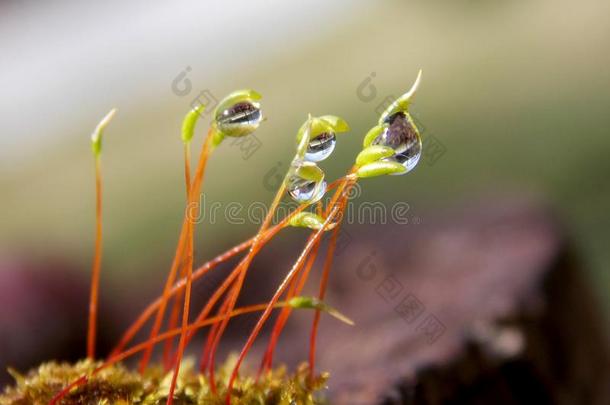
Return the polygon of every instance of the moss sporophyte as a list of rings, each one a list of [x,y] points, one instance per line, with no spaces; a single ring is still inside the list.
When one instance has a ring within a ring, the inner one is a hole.
[[[349,131],[348,122],[334,115],[309,116],[297,131],[295,154],[258,231],[254,236],[196,268],[193,263],[195,221],[185,209],[177,248],[161,294],[149,304],[127,329],[111,353],[103,360],[97,360],[95,351],[98,295],[102,249],[102,136],[117,110],[111,110],[100,122],[91,136],[95,167],[96,213],[95,249],[92,271],[87,347],[87,359],[75,364],[46,363],[24,375],[10,369],[17,385],[6,388],[0,404],[79,404],[83,403],[158,404],[186,403],[267,404],[310,404],[321,403],[328,374],[315,372],[317,333],[320,316],[323,312],[345,323],[354,324],[347,317],[324,302],[325,295],[343,215],[351,189],[361,178],[405,174],[416,166],[422,150],[420,134],[407,110],[421,80],[421,70],[411,89],[388,107],[377,123],[364,137],[363,148],[346,175],[329,183],[318,163],[330,157],[337,144],[337,135]],[[256,131],[262,122],[261,95],[251,89],[232,92],[217,104],[193,173],[190,147],[198,120],[205,106],[199,106],[186,115],[181,130],[184,153],[185,194],[187,207],[195,206],[202,190],[208,159],[227,137],[244,137]],[[254,258],[285,227],[307,228],[311,231],[301,252],[278,286],[273,296],[261,304],[236,307],[247,273]],[[283,367],[273,370],[273,357],[277,343],[293,310],[314,310],[307,361],[290,375]],[[240,351],[218,366],[216,358],[223,334],[233,318],[247,313],[260,313],[258,320]],[[192,285],[224,262],[238,255],[243,256],[198,312],[190,308]],[[258,372],[251,377],[238,374],[249,351],[273,311],[278,311]],[[302,296],[325,232],[331,232],[317,296]],[[192,359],[183,359],[186,348],[197,333],[206,333],[205,342],[196,370]],[[298,208],[275,224],[273,220],[276,209],[286,194],[299,204]],[[136,355],[140,356],[137,372],[127,370],[120,362]],[[132,341],[151,319],[152,323],[147,339],[137,344]],[[162,347],[162,358],[159,364],[151,365],[151,356],[156,347]],[[334,193],[325,203],[321,198],[332,189]]]

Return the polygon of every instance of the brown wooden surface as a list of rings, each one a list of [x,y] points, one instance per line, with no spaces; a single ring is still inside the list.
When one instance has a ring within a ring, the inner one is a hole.
[[[544,207],[527,200],[492,200],[412,225],[371,225],[347,228],[349,242],[340,250],[333,272],[331,291],[327,301],[355,320],[357,325],[351,328],[326,317],[322,323],[319,347],[319,369],[330,370],[329,395],[334,404],[610,404],[607,344],[604,320],[589,291],[584,270],[578,265],[562,230]],[[305,359],[310,314],[300,313],[285,337],[279,359]]]

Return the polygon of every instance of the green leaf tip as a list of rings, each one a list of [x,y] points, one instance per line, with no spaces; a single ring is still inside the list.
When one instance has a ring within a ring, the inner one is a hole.
[[[92,149],[93,152],[96,157],[100,155],[102,146],[102,136],[105,129],[112,119],[116,113],[118,109],[114,108],[110,110],[98,124],[91,135]]]
[[[193,139],[196,124],[201,114],[205,109],[205,105],[201,104],[194,108],[187,113],[183,121],[182,125],[181,138],[184,143],[188,143]]]
[[[309,141],[312,137],[313,119],[311,113],[308,113],[308,118],[304,123],[299,129],[297,133],[297,149],[295,159],[301,159],[305,156],[307,149]],[[304,134],[308,134],[305,137]]]
[[[303,296],[298,296],[291,299],[287,302],[287,305],[293,308],[298,309],[313,309],[318,310],[324,312],[345,323],[351,326],[355,324],[352,320],[347,317],[334,308],[328,305],[322,301],[317,298],[313,297]]]
[[[390,147],[381,145],[372,145],[362,150],[358,155],[356,159],[356,166],[361,167],[365,165],[393,155],[396,153],[394,149]]]
[[[262,95],[256,91],[252,89],[241,89],[232,92],[225,97],[219,102],[214,111],[214,116],[216,116],[223,111],[228,108],[238,103],[243,102],[254,102],[258,101],[262,99]]]
[[[383,124],[389,116],[393,115],[397,112],[406,112],[420,84],[422,75],[422,70],[420,69],[414,82],[410,89],[405,93],[394,101],[381,115],[379,119],[379,124]]]
[[[300,144],[304,134],[307,130],[307,126],[310,121],[311,127],[309,133],[309,139],[312,139],[323,133],[340,133],[349,131],[350,127],[346,121],[340,117],[333,115],[325,115],[317,117],[310,117],[299,129],[297,133],[296,142]]]
[[[403,165],[397,162],[389,160],[382,160],[366,164],[358,169],[356,173],[359,178],[363,178],[374,177],[383,175],[400,174],[404,174],[407,170]]]
[[[289,226],[298,227],[308,228],[314,230],[320,230],[324,226],[325,220],[321,216],[311,212],[300,212],[291,218],[288,224]],[[336,227],[337,223],[328,223],[325,228],[326,231],[331,230]]]
[[[383,125],[376,125],[368,131],[364,138],[363,142],[363,146],[364,148],[368,148],[372,143],[384,130],[385,129]]]
[[[316,163],[308,161],[302,161],[297,165],[293,166],[294,174],[302,179],[317,182],[321,182],[324,178],[324,172],[319,167]]]
[[[323,122],[336,133],[346,132],[350,130],[348,123],[342,118],[334,115],[325,115],[317,118]]]

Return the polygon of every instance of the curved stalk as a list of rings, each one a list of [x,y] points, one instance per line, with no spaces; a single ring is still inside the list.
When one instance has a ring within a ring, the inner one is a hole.
[[[335,206],[331,211],[320,230],[316,231],[312,239],[308,242],[297,260],[282,282],[255,326],[241,352],[238,358],[235,366],[230,376],[227,390],[228,394],[225,400],[226,404],[230,404],[230,393],[238,373],[240,367],[255,340],[269,316],[273,307],[292,279],[300,265],[305,260],[315,244],[321,237],[325,231],[325,227],[333,220],[338,211],[339,207]]]
[[[97,321],[99,288],[101,268],[102,244],[102,178],[101,163],[102,137],[105,129],[116,113],[117,109],[111,109],[102,119],[95,128],[91,136],[91,146],[95,161],[95,178],[96,200],[96,225],[95,248],[94,257],[92,267],[92,275],[90,292],[87,343],[87,357],[91,359],[95,358],[97,326]]]
[[[184,142],[184,164],[185,162],[184,171],[185,183],[186,199],[187,207],[190,201],[189,196],[191,182],[191,170],[190,163],[191,159],[190,155],[190,141]],[[177,325],[180,312],[180,303],[183,302],[184,295],[181,290],[174,298],[173,305],[168,324],[168,329],[174,329]],[[173,344],[173,339],[167,339],[165,343],[163,351],[163,363],[165,370],[168,370],[171,366],[170,358]],[[184,267],[181,273],[181,278],[185,278],[186,276]]]
[[[99,154],[95,156],[96,212],[96,229],[95,250],[92,271],[92,275],[90,295],[89,310],[87,345],[87,357],[91,359],[95,359],[95,354],[97,323],[98,301],[101,266],[102,246],[102,185],[101,160]]]
[[[191,206],[187,205],[177,249],[163,292],[162,299],[150,335],[151,339],[155,337],[159,332],[169,297],[169,292],[174,282],[179,265],[183,257],[184,249],[188,248],[189,226],[191,220],[189,217]],[[214,128],[210,128],[206,137],[199,160],[195,176],[190,189],[193,195],[198,195],[200,191],[207,163],[211,149],[215,131]],[[140,372],[143,372],[149,363],[153,348],[151,344],[144,352],[139,367]]]

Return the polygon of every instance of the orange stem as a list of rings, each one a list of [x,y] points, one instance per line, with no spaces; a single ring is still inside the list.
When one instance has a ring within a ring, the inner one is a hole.
[[[199,314],[196,322],[206,318],[208,314],[217,302],[224,292],[228,289],[239,273],[239,264],[238,266],[232,270],[228,277],[224,280],[220,287],[217,288],[202,310]],[[263,237],[259,245],[261,248],[273,238],[289,221],[292,217],[302,211],[306,207],[298,207],[295,211],[286,217],[279,223],[271,228],[266,232],[262,234]],[[253,243],[256,236],[250,240]],[[240,263],[240,264],[246,259],[244,258]],[[192,334],[188,338],[192,338]]]
[[[172,405],[173,401],[173,396],[175,389],[180,368],[186,345],[186,336],[188,329],[188,321],[190,308],[190,304],[192,285],[192,274],[193,252],[193,225],[191,225],[189,232],[189,255],[187,258],[187,275],[184,299],[184,305],[182,317],[182,323],[180,337],[177,352],[175,358],[175,367],[170,386],[170,389],[167,401],[167,405]]]
[[[169,300],[171,287],[176,277],[176,273],[181,260],[185,240],[187,236],[186,231],[187,226],[184,222],[183,224],[176,253],[160,300],[158,306],[156,306],[157,310],[156,316],[149,336],[149,341],[152,342],[159,332],[164,315],[168,300]],[[143,373],[147,366],[151,356],[153,348],[153,344],[151,342],[144,352],[140,361],[139,368],[140,373]]]
[[[273,354],[281,333],[293,309],[289,307],[284,307],[278,316],[271,334],[267,349],[259,370],[257,378],[266,370],[271,369],[273,358]],[[294,297],[299,295],[303,287],[317,256],[318,250],[320,245],[319,241],[314,246],[307,262],[305,269],[299,279],[295,277],[291,282],[286,297],[287,301]]]
[[[169,292],[176,276],[177,270],[183,256],[185,247],[188,243],[189,214],[192,207],[189,203],[186,208],[179,240],[172,266],[163,290],[161,302],[150,335],[151,340],[159,333],[167,304],[170,297]],[[210,128],[207,135],[204,143],[193,183],[190,188],[194,196],[198,195],[200,190],[212,140],[214,128]],[[151,344],[145,351],[140,362],[139,371],[143,372],[149,363],[154,345]]]
[[[318,296],[321,301],[324,299],[329,275],[332,264],[338,236],[341,224],[338,223],[333,231],[329,244],[326,257],[322,275],[320,283],[320,287]],[[316,337],[320,315],[320,311],[316,310],[314,317],[311,334],[310,341],[309,367],[310,379],[313,380],[315,361],[315,357]],[[344,207],[345,203],[340,206]]]
[[[322,302],[325,296],[329,275],[333,262],[334,254],[342,220],[336,226],[331,237],[328,248],[320,284],[318,297]],[[313,321],[310,339],[309,368],[310,380],[313,380],[315,364],[316,341],[320,315],[320,311],[316,310]],[[343,211],[347,202],[347,197],[349,192],[355,181],[347,181],[349,183],[342,194],[343,198],[340,204],[340,210]]]
[[[184,302],[184,289],[181,289],[173,298],[173,303],[171,312],[168,324],[168,329],[173,329],[177,327],[180,314],[181,305],[179,304]],[[167,339],[165,343],[163,351],[163,365],[165,370],[168,371],[171,367],[171,356],[173,349],[172,350],[174,341],[171,339]],[[181,277],[184,277],[184,270],[181,274]]]
[[[152,316],[161,304],[162,298],[158,298],[149,304],[123,335],[119,343],[112,351],[111,356],[115,355],[124,349],[126,345],[130,343],[133,338],[142,327]],[[252,245],[253,238],[246,241],[219,255],[198,268],[193,274],[193,281],[201,277],[221,263],[244,251]],[[180,279],[171,289],[169,295],[173,296],[182,291],[185,287],[186,279]]]
[[[276,209],[285,193],[287,183],[283,182],[278,190],[269,208],[269,210],[256,236],[253,244],[244,260],[238,264],[235,270],[239,272],[239,276],[236,283],[230,292],[228,306],[226,309],[226,314],[229,314],[234,308],[242,287],[248,268],[254,257],[258,253],[262,247],[260,244],[263,239],[263,235],[271,223]],[[220,340],[228,324],[229,318],[227,317],[220,325],[214,338],[210,352],[210,386],[213,392],[216,392],[214,373],[215,357]]]
[[[273,354],[281,333],[292,311],[291,308],[285,307],[278,317],[271,336],[269,344],[259,370],[257,378],[266,370],[270,369],[272,365]],[[295,281],[291,282],[291,286],[287,295],[287,299],[300,294],[309,275],[310,271],[318,252],[319,241],[314,248],[306,268],[299,280],[296,290],[292,291]],[[319,202],[317,209],[318,214],[322,216],[328,214],[330,210],[341,196],[347,194],[343,191],[348,181],[348,177],[345,176],[330,184],[332,187],[339,186],[323,215],[322,211],[322,207]]]
[[[158,298],[147,306],[123,334],[119,342],[112,351],[110,356],[115,355],[125,348],[131,341],[144,325],[161,306],[164,296]],[[219,264],[231,258],[237,254],[249,248],[253,243],[257,236],[239,244],[202,265],[193,273],[193,280],[197,280]],[[292,213],[279,223],[267,231],[266,235],[275,235],[293,216],[302,211],[306,207],[299,207]],[[171,288],[168,294],[170,298],[182,290],[185,286],[185,279],[180,279]],[[329,190],[335,188],[345,179],[343,178],[333,181],[328,187]],[[179,242],[180,247],[183,244]],[[181,238],[183,237],[181,232]]]
[[[286,288],[288,284],[295,275],[297,270],[307,257],[314,245],[321,238],[326,227],[338,212],[338,207],[334,207],[322,226],[320,230],[316,231],[311,240],[306,245],[298,259],[280,285],[255,326],[240,354],[230,377],[227,390],[226,404],[230,405],[230,393],[238,373],[239,369],[247,354],[261,330],[264,324],[270,315],[272,309],[279,298]]]
[[[210,361],[210,353],[212,346],[214,338],[218,330],[218,324],[214,324],[208,333],[200,359],[200,371],[203,375],[207,369],[208,365]],[[225,308],[224,303],[221,311]],[[224,302],[228,304],[228,301]]]
[[[210,368],[210,385],[213,392],[216,392],[215,388],[214,369],[214,360],[216,350],[223,332],[226,327],[226,322],[217,327],[220,330],[212,330],[206,344],[202,358],[206,360],[202,364],[203,368],[208,364]],[[262,246],[259,247],[254,244],[244,262],[239,264],[234,271],[241,271],[241,276],[237,283],[232,289],[231,294],[228,298],[230,307],[234,306],[240,291],[249,265],[254,256],[259,252]],[[257,238],[268,224],[272,218],[276,208],[283,195],[285,186],[284,183],[278,191],[263,224],[255,238]],[[327,186],[328,191],[340,185],[340,190],[342,190],[346,180],[346,176],[334,181]],[[300,212],[306,206],[301,206],[296,212]],[[296,213],[290,214],[290,217]],[[224,303],[221,310],[221,312],[224,307]]]
[[[193,249],[194,229],[195,221],[191,217],[187,226],[188,230],[186,261],[186,281],[184,297],[184,305],[182,317],[182,324],[180,337],[178,345],[177,353],[175,357],[175,367],[171,382],[167,401],[167,405],[172,405],[173,401],[173,396],[175,389],[180,368],[186,345],[188,323],[192,285],[193,273]],[[197,196],[200,192],[201,186],[205,172],[206,163],[209,157],[212,148],[213,138],[211,132],[206,139],[203,146],[195,179],[196,184],[192,187],[187,187],[187,191],[189,204],[187,209],[197,203]],[[190,182],[186,184],[190,185]]]
[[[88,330],[87,341],[87,357],[90,359],[95,359],[97,321],[98,303],[99,288],[101,267],[102,245],[102,186],[101,161],[99,155],[95,157],[96,211],[96,234],[94,260],[93,261],[89,308]]]
[[[191,167],[190,163],[191,159],[190,152],[190,142],[185,142],[183,150],[184,152],[184,171],[185,181],[186,201],[189,205],[189,194],[191,182]],[[180,303],[183,302],[184,293],[180,292],[174,297],[172,309],[168,325],[168,329],[174,329],[177,325],[180,312]],[[172,351],[173,339],[169,339],[165,341],[163,353],[163,363],[166,371],[171,367],[170,362],[170,356]],[[181,274],[182,279],[186,276],[185,272],[185,268],[183,268]]]

